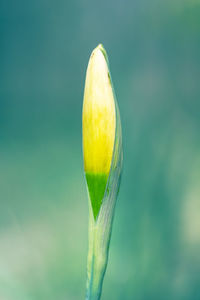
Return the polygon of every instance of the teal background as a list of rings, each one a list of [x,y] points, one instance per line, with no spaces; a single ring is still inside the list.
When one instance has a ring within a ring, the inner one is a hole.
[[[91,51],[99,42],[103,43],[109,55],[111,71],[122,119],[124,154],[124,169],[114,222],[109,261],[104,283],[102,299],[117,300],[135,299],[140,300],[200,300],[200,96],[200,2],[196,0],[137,0],[133,1],[49,0],[0,0],[0,300],[84,300],[86,275],[88,203],[82,163],[81,115],[85,73]]]

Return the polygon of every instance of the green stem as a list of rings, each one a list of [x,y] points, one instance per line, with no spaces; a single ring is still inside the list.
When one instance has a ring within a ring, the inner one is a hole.
[[[105,249],[104,244],[103,242],[102,244],[104,231],[100,223],[94,221],[93,213],[91,208],[90,207],[89,228],[89,249],[88,253],[87,274],[87,289],[86,300],[99,300],[101,296],[102,287],[104,275],[106,270],[108,258],[108,254],[107,247]]]

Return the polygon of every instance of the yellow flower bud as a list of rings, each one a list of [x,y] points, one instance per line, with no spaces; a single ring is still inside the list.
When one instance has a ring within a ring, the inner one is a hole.
[[[115,140],[116,118],[116,113],[114,96],[111,82],[106,53],[101,43],[98,47],[93,50],[89,62],[87,70],[84,95],[82,120],[83,130],[83,144],[84,164],[84,168],[94,215],[94,219],[97,216],[105,190],[108,177],[110,171]]]
[[[108,174],[110,170],[114,145],[115,131],[115,105],[109,72],[106,60],[102,51],[102,47],[100,44],[92,53],[88,64],[85,87],[83,109],[83,140],[84,162],[85,172],[99,174]]]

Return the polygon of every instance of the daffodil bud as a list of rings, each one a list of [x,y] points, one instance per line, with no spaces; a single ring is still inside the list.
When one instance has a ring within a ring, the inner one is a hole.
[[[116,125],[116,114],[115,103],[112,85],[105,50],[101,44],[92,51],[87,70],[84,95],[83,112],[83,142],[84,164],[84,168],[90,197],[93,210],[95,220],[99,211],[104,194],[111,166],[115,139]]]

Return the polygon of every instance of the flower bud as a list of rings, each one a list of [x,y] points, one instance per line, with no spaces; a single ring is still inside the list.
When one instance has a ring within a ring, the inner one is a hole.
[[[83,145],[84,167],[94,218],[96,219],[103,199],[112,162],[116,130],[116,110],[114,96],[108,64],[107,55],[101,43],[98,47],[93,50],[89,62],[87,70],[84,95],[83,110],[82,120],[83,124]]]

